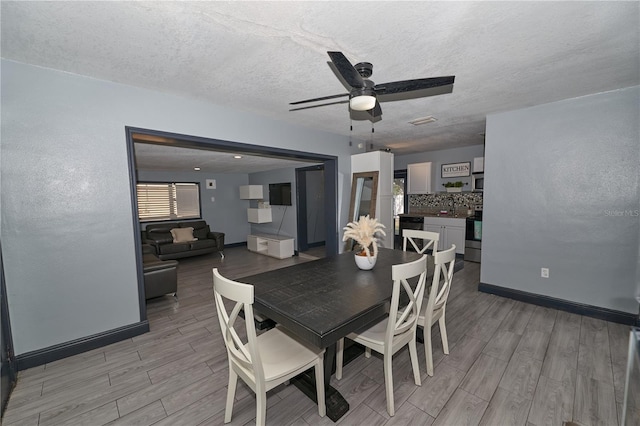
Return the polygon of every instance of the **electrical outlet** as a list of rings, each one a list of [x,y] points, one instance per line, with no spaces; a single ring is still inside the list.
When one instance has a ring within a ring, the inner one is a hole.
[[[549,278],[549,269],[547,268],[541,268],[541,277],[544,278]]]

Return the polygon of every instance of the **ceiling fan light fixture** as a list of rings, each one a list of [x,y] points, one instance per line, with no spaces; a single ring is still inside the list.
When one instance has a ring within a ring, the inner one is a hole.
[[[350,99],[350,105],[351,109],[358,111],[367,111],[375,107],[376,100],[375,96],[367,95],[360,95]]]
[[[356,89],[351,92],[350,97],[350,109],[357,111],[366,111],[370,110],[374,108],[376,103],[376,99],[374,91],[368,87],[363,87],[365,88]]]

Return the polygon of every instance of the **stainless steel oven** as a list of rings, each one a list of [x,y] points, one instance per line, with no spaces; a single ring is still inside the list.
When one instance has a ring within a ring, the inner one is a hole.
[[[482,231],[482,207],[478,206],[475,210],[474,215],[466,219],[465,243],[464,260],[480,263],[481,259]]]

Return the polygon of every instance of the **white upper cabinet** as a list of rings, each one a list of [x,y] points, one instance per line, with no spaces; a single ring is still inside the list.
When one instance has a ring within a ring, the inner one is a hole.
[[[407,164],[408,183],[407,185],[408,191],[407,189],[408,194],[427,194],[432,193],[431,182],[431,162],[426,162],[422,163]]]
[[[247,211],[248,218],[248,222],[253,223],[265,223],[272,222],[272,213],[271,208],[248,208]]]
[[[484,172],[484,157],[475,157],[473,163],[473,173],[477,173]]]
[[[240,199],[248,199],[261,200],[264,198],[263,193],[263,185],[244,185],[240,187]]]

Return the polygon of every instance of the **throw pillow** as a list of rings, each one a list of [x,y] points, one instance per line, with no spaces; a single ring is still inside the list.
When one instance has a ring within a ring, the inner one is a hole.
[[[173,237],[173,243],[181,243],[195,241],[198,239],[193,236],[193,227],[188,227],[186,228],[174,228],[170,231]]]

